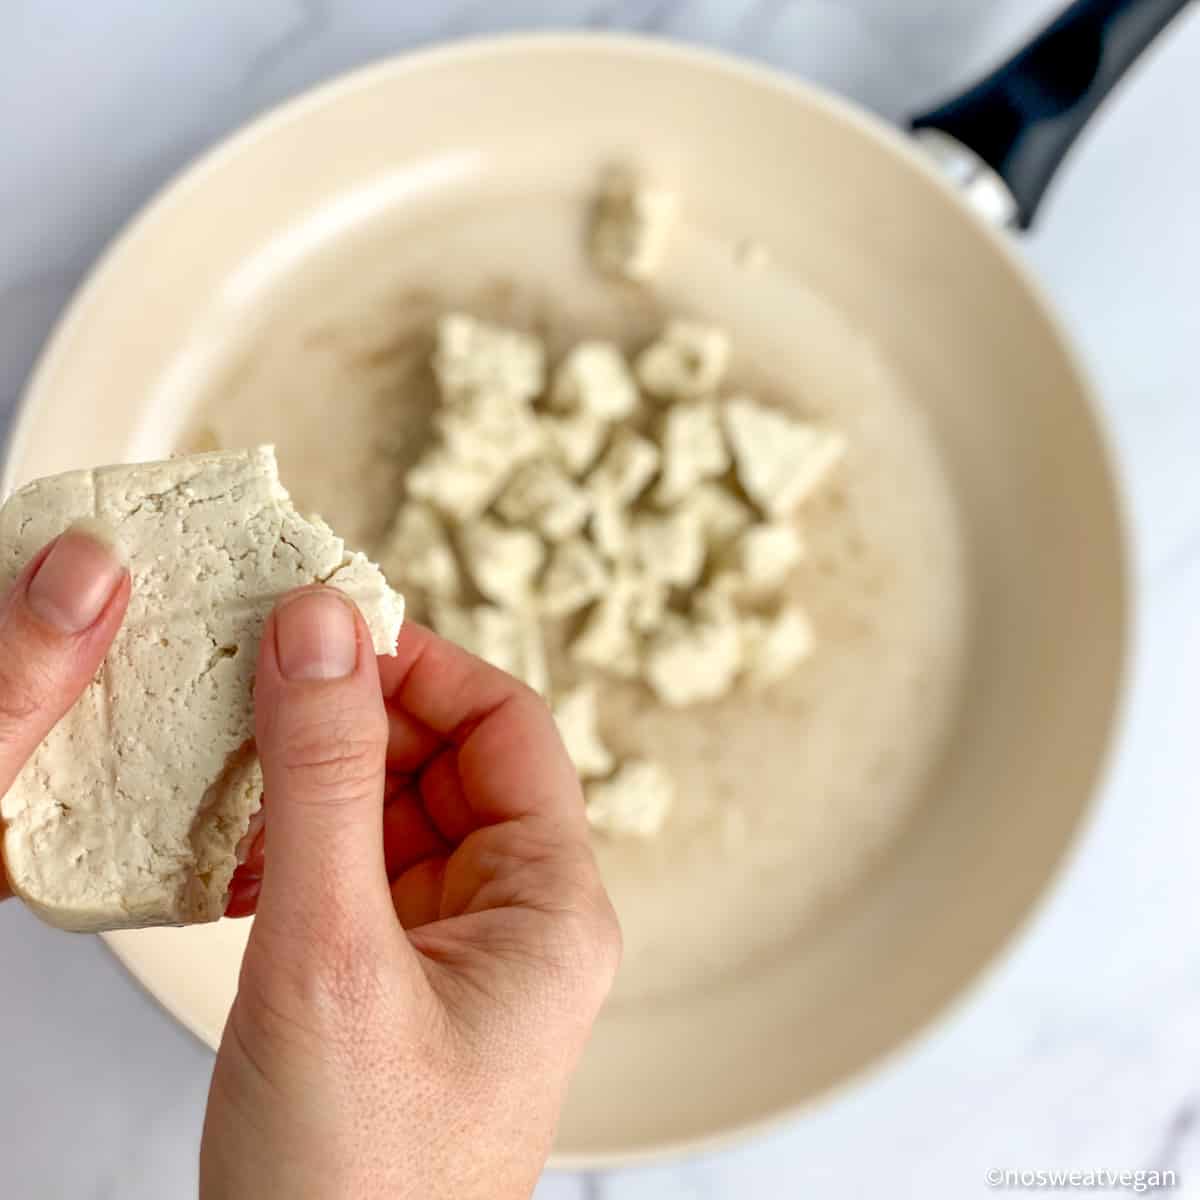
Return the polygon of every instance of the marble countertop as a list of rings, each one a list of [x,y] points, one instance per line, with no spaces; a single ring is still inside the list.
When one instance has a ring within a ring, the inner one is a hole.
[[[1183,1195],[1200,1196],[1200,888],[1194,866],[1200,834],[1200,470],[1200,400],[1194,354],[1200,338],[1200,226],[1194,215],[1200,188],[1200,11],[1192,11],[1154,48],[1079,145],[1022,249],[1063,313],[1095,376],[1131,500],[1140,594],[1139,651],[1125,727],[1094,822],[1034,927],[970,998],[920,1044],[852,1091],[765,1139],[695,1160],[591,1176],[548,1173],[537,1193],[541,1200],[902,1196],[957,1199],[986,1193],[987,1168],[1175,1168]],[[965,83],[1058,6],[1050,0],[458,0],[419,5],[377,0],[189,0],[152,6],[135,0],[9,0],[0,16],[0,424],[2,428],[50,326],[113,232],[181,165],[253,115],[328,76],[409,47],[496,30],[578,26],[642,30],[726,48],[812,79],[894,120]],[[53,934],[13,904],[0,910],[0,1024],[6,1031],[0,1070],[0,1177],[11,1200],[172,1200],[194,1195],[196,1154],[211,1057],[140,992],[97,942]]]

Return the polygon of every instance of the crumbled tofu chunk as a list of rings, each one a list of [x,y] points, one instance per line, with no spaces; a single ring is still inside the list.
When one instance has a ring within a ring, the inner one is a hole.
[[[637,386],[619,346],[608,342],[593,341],[578,344],[569,352],[556,372],[550,398],[551,408],[565,414],[581,413],[605,420],[618,420],[630,416],[638,406],[639,396]]]
[[[389,578],[402,581],[404,585],[421,589],[431,596],[453,599],[459,595],[461,587],[460,573],[455,555],[442,522],[432,507],[421,503],[407,502],[400,508],[380,555],[381,566]]]
[[[610,779],[590,783],[586,790],[588,820],[593,829],[609,835],[651,838],[660,833],[674,802],[674,783],[667,771],[656,762],[635,759],[624,762]]]
[[[595,462],[607,438],[609,426],[605,420],[584,414],[568,416],[542,416],[540,420],[546,452],[574,478],[581,478]]]
[[[581,777],[585,779],[607,775],[612,771],[615,763],[613,755],[600,739],[597,711],[597,693],[594,685],[584,684],[572,689],[558,698],[553,706],[553,714],[568,754]]]
[[[641,514],[634,519],[632,529],[635,563],[643,575],[680,588],[690,588],[696,584],[704,570],[706,547],[699,519],[690,509],[682,508],[666,514]]]
[[[542,612],[551,619],[569,616],[597,600],[604,592],[609,582],[609,572],[594,548],[581,536],[563,542],[554,548],[540,583],[538,601]]]
[[[545,429],[533,412],[525,405],[505,407],[498,412],[480,413],[478,404],[470,403],[460,408],[440,411],[434,416],[434,428],[440,436],[444,447],[453,459],[472,466],[478,465],[503,479],[519,464],[542,453],[545,448]]]
[[[742,642],[737,618],[731,607],[710,594],[696,600],[690,618],[669,614],[646,650],[644,664],[646,682],[663,702],[673,707],[681,707],[717,699],[729,692],[742,665]]]
[[[740,481],[748,496],[770,517],[788,516],[820,486],[845,453],[846,443],[842,435],[796,419],[781,411],[763,406],[744,396],[728,401],[724,413],[725,425]]]
[[[696,514],[704,539],[710,551],[719,551],[755,520],[754,512],[725,485],[709,481],[696,486],[681,502],[680,507],[685,507]]]
[[[785,677],[810,656],[815,647],[815,635],[807,614],[796,605],[785,605],[776,613],[768,617],[754,615],[742,618],[740,624],[746,676],[750,683],[761,686],[769,685]]]
[[[545,550],[541,539],[531,531],[523,529],[509,529],[494,519],[486,516],[460,528],[459,542],[464,561],[471,576],[482,595],[502,607],[518,608],[528,603],[532,594],[533,581],[543,565]]]
[[[669,591],[668,585],[661,580],[648,575],[644,575],[631,581],[630,620],[630,624],[638,633],[647,634],[655,632],[661,625],[666,616]]]
[[[502,463],[468,462],[454,456],[443,446],[430,447],[410,469],[405,479],[406,492],[411,499],[427,502],[455,522],[463,522],[478,516],[488,507],[507,476],[508,466]]]
[[[741,533],[721,558],[715,581],[718,587],[736,592],[771,590],[780,587],[804,555],[804,544],[798,530],[790,522],[756,523]]]
[[[594,496],[610,496],[623,505],[631,505],[645,489],[658,470],[660,458],[659,450],[652,442],[625,427],[617,431],[607,451],[588,477],[587,486]]]
[[[602,492],[594,497],[590,531],[592,540],[603,556],[613,562],[621,561],[628,554],[631,537],[631,531],[627,508],[611,494]]]
[[[545,376],[545,350],[540,340],[532,336],[485,322],[461,313],[451,313],[442,317],[438,323],[436,349],[433,360],[433,367],[444,399],[451,402],[481,392],[516,400],[529,400],[542,393]]]
[[[540,458],[519,468],[497,500],[495,506],[497,512],[512,524],[535,529],[549,541],[560,541],[579,532],[589,517],[592,505],[589,494],[552,462]]]
[[[687,401],[713,396],[723,379],[729,362],[731,346],[728,336],[724,331],[692,321],[676,320],[668,323],[659,338],[642,351],[635,363],[636,377],[647,392],[662,399]]]
[[[701,482],[724,473],[730,467],[730,458],[722,429],[720,415],[716,404],[712,402],[691,404],[678,404],[671,407],[663,417],[660,438],[662,462],[659,482],[652,493],[655,504],[666,507],[680,503]]]
[[[638,645],[631,624],[631,609],[634,597],[633,588],[615,581],[607,592],[595,604],[580,633],[571,644],[570,653],[576,662],[620,677],[632,678],[637,675],[639,667]]]
[[[238,845],[261,801],[261,775],[253,743],[252,681],[263,625],[280,596],[298,586],[325,581],[353,598],[365,617],[376,653],[394,654],[404,606],[375,566],[347,549],[325,523],[300,517],[280,481],[270,447],[79,471],[36,482],[15,492],[0,510],[0,595],[46,542],[81,520],[118,543],[128,560],[133,586],[127,616],[100,670],[32,756],[0,803],[7,873],[13,888],[40,917],[61,928],[82,931],[213,921],[224,913]]]
[[[677,204],[675,196],[668,191],[641,183],[628,171],[613,171],[604,179],[594,202],[589,233],[589,251],[593,264],[600,272],[642,282],[650,280],[659,268],[675,218]]]

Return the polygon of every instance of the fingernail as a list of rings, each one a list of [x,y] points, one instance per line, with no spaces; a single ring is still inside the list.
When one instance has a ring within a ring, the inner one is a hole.
[[[353,673],[357,660],[357,632],[353,612],[348,602],[336,591],[323,589],[304,592],[289,598],[277,609],[275,625],[276,649],[281,672],[285,678],[295,681],[339,679]]]
[[[80,522],[70,527],[58,540],[43,561],[27,587],[28,605],[41,620],[65,634],[77,634],[87,629],[99,618],[125,574],[125,563],[118,547],[108,532],[94,522]]]

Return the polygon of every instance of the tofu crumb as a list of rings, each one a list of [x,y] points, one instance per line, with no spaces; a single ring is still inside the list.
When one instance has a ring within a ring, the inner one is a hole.
[[[673,320],[668,323],[659,338],[653,342],[638,356],[635,366],[637,378],[644,390],[653,396],[670,401],[690,401],[714,396],[723,381],[731,353],[731,345],[727,334],[722,330],[689,320]]]
[[[588,541],[580,536],[563,542],[554,549],[542,577],[538,590],[538,604],[543,614],[550,618],[562,618],[575,614],[595,601],[605,592],[611,576],[601,557]]]
[[[783,517],[794,513],[801,503],[820,487],[845,454],[846,442],[843,435],[796,419],[781,411],[763,406],[746,397],[738,397],[727,402],[724,413],[726,431],[733,453],[739,480],[747,494],[769,517]]]
[[[697,486],[681,501],[681,505],[695,513],[710,553],[719,552],[740,533],[755,521],[757,514],[724,484],[710,481]]]
[[[486,516],[461,528],[459,542],[465,564],[480,593],[501,607],[520,609],[531,602],[534,581],[544,562],[545,550],[541,539],[530,530],[507,528],[494,519]]]
[[[598,713],[597,690],[594,684],[582,684],[562,694],[553,705],[553,715],[570,758],[581,778],[587,779],[605,776],[611,773],[615,764],[614,756],[601,740],[598,727]]]
[[[608,421],[623,419],[632,415],[638,407],[640,399],[636,382],[619,347],[611,342],[591,341],[579,343],[566,356],[556,372],[549,403],[553,409],[563,414],[582,414]]]
[[[658,471],[660,454],[654,443],[626,427],[614,434],[610,447],[588,477],[587,486],[594,496],[601,495],[613,497],[620,505],[630,505],[639,497]]]
[[[603,834],[619,837],[654,838],[660,833],[669,815],[674,802],[674,784],[669,774],[657,763],[642,759],[632,759],[623,763],[610,779],[592,782],[586,788],[586,808],[587,818],[592,828]]]
[[[643,514],[635,518],[632,528],[635,561],[642,576],[672,586],[685,589],[693,587],[700,579],[705,567],[706,547],[699,518],[693,511],[685,508],[666,514]]]
[[[544,415],[539,417],[546,452],[551,460],[561,465],[572,478],[579,479],[592,467],[604,446],[609,433],[609,423],[604,419],[581,413],[569,416]]]
[[[603,274],[641,283],[651,280],[660,268],[676,215],[677,201],[671,192],[640,182],[631,171],[614,169],[606,174],[593,202],[588,240],[590,256],[595,269]]]
[[[738,593],[762,592],[781,588],[791,573],[804,557],[804,543],[797,528],[789,522],[754,523],[739,535],[720,559],[714,582],[718,588]]]
[[[447,599],[456,599],[461,593],[461,577],[456,557],[444,525],[432,507],[422,503],[412,503],[401,506],[380,554],[380,564],[388,578],[403,582],[404,586],[419,588],[429,595]]]
[[[742,647],[747,679],[754,686],[765,686],[775,683],[789,675],[812,654],[816,643],[815,634],[809,617],[799,606],[790,604],[769,616],[752,615],[743,618],[740,624]]]
[[[650,642],[645,654],[645,677],[658,698],[671,707],[682,707],[720,699],[732,689],[743,662],[742,638],[737,619],[730,605],[697,602],[697,608],[689,618],[671,614]]]
[[[514,525],[532,528],[548,541],[557,542],[577,534],[588,520],[593,505],[588,493],[559,467],[543,458],[519,467],[496,501],[495,507],[500,516]]]
[[[467,521],[479,516],[486,510],[504,482],[509,468],[502,462],[467,462],[453,456],[442,444],[429,448],[409,471],[405,480],[406,491],[411,500],[427,502],[453,522]]]
[[[543,391],[545,376],[545,350],[540,340],[530,335],[482,321],[463,313],[450,313],[438,320],[437,343],[432,365],[443,397],[451,401],[458,401],[481,393],[504,397],[513,401],[528,401]]]
[[[639,654],[637,642],[631,623],[631,610],[634,598],[634,589],[616,580],[613,585],[593,607],[580,633],[571,644],[570,653],[575,662],[604,673],[631,679],[639,674]]]
[[[711,402],[673,405],[662,419],[660,432],[661,464],[660,478],[653,492],[653,501],[661,507],[668,507],[682,502],[698,484],[723,474],[730,467],[731,459],[724,437],[718,406]]]

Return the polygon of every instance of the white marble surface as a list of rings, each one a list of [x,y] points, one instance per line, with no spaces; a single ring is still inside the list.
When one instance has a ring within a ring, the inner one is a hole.
[[[1194,218],[1200,189],[1200,11],[1193,12],[1152,53],[1080,145],[1025,249],[1091,361],[1130,491],[1141,591],[1140,651],[1126,727],[1095,819],[1061,884],[1020,946],[937,1031],[862,1086],[766,1139],[702,1159],[592,1177],[548,1174],[538,1193],[542,1200],[777,1196],[954,1198],[985,1194],[986,1167],[1176,1167],[1184,1195],[1200,1195],[1200,901],[1195,863],[1200,839],[1200,471],[1200,402],[1194,356],[1200,337],[1200,227]],[[894,119],[962,83],[1056,7],[1053,0],[460,0],[439,4],[376,0],[185,0],[152,6],[139,0],[9,0],[0,14],[0,416],[2,424],[55,317],[106,240],[182,163],[257,112],[325,77],[403,48],[484,31],[571,25],[641,29],[726,47],[823,83]],[[195,1194],[195,1160],[210,1057],[148,1001],[95,942],[52,934],[13,905],[0,912],[0,1194],[13,1200],[173,1200]]]

